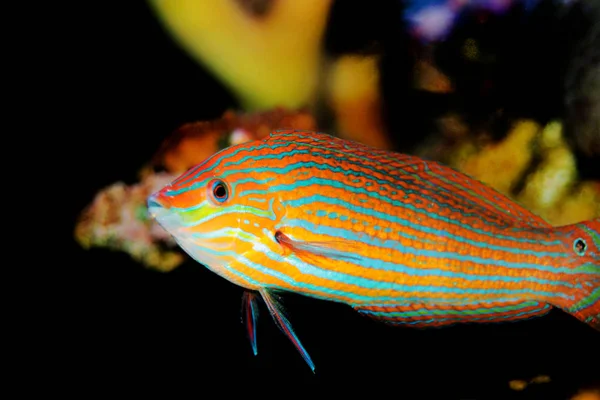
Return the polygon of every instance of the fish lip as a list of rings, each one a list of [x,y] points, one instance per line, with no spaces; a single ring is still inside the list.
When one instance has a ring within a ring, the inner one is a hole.
[[[151,195],[147,199],[147,206],[148,212],[152,218],[157,219],[157,220],[168,212],[169,205],[165,203],[164,198],[160,195],[160,191]]]
[[[162,204],[159,203],[156,199],[155,195],[153,195],[149,197],[147,201],[147,206],[149,210],[152,209],[154,209],[163,208]]]
[[[178,237],[183,234],[183,222],[177,212],[173,212],[168,198],[160,191],[147,197],[147,208],[149,217],[155,221],[165,230],[173,235]]]

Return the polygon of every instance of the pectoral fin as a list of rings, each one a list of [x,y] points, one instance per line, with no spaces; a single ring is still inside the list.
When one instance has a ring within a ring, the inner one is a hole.
[[[276,324],[286,335],[292,342],[302,356],[313,372],[315,371],[315,366],[307,352],[304,348],[294,332],[290,323],[284,315],[283,308],[275,295],[271,293],[266,289],[260,289],[259,291],[269,310]]]
[[[313,241],[302,241],[293,239],[279,230],[275,236],[278,243],[301,258],[308,258],[323,257],[331,259],[343,260],[353,262],[360,262],[361,258],[358,249],[359,244],[355,242],[347,240]]]
[[[245,291],[242,298],[242,322],[245,323],[249,340],[250,340],[253,352],[256,357],[257,354],[256,327],[256,323],[258,316],[258,312],[257,295],[255,292]]]

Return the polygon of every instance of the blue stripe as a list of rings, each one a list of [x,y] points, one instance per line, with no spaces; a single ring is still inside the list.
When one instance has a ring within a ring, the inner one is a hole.
[[[202,165],[206,164],[209,161],[216,158],[220,158],[212,167],[207,168],[183,181],[178,182],[179,185],[184,185],[198,178],[202,174],[208,173],[221,166],[222,163],[235,156],[242,151],[251,152],[264,149],[274,149],[282,147],[292,146],[295,144],[288,141],[280,144],[276,144],[261,142],[257,145],[251,146],[240,145],[238,149],[226,148],[216,153],[202,163]],[[226,163],[222,166],[224,167],[232,163],[236,164],[240,164],[246,161],[255,159],[256,155],[250,155],[230,163]],[[193,168],[196,170],[201,166]],[[186,174],[191,176],[191,173]]]
[[[511,236],[497,235],[484,230],[461,224],[461,223],[435,213],[430,213],[412,205],[393,200],[375,193],[370,192],[362,188],[352,188],[343,183],[338,181],[320,178],[313,178],[305,180],[301,180],[291,184],[284,184],[276,185],[264,190],[260,189],[250,190],[245,191],[243,195],[265,195],[271,192],[280,192],[293,191],[303,187],[307,187],[317,185],[321,185],[324,189],[331,188],[342,189],[357,194],[363,194],[367,196],[386,203],[396,207],[408,209],[417,213],[426,215],[427,217],[460,227],[485,236],[496,238],[500,238],[521,243],[530,243],[552,245],[560,245],[561,241],[546,241],[521,238],[519,239]],[[320,195],[314,195],[299,199],[287,201],[283,203],[293,207],[315,201],[321,201],[327,204],[347,204],[351,211],[362,210],[362,213],[369,215],[377,215],[383,220],[400,222],[399,218],[370,209],[355,206],[338,198],[332,198]],[[516,231],[521,231],[521,228],[512,228]],[[473,214],[474,217],[480,217],[476,214]],[[417,228],[422,229],[421,224]],[[486,222],[484,218],[481,222]],[[489,224],[497,227],[497,225]]]
[[[549,312],[550,306],[546,306],[541,308],[527,311],[521,313],[504,316],[491,316],[470,318],[466,319],[458,317],[452,318],[438,318],[426,320],[414,320],[414,318],[407,317],[405,320],[400,319],[385,321],[390,324],[397,325],[433,324],[439,324],[440,322],[451,323],[471,322],[478,321],[490,321],[511,319],[517,317],[529,318],[528,315],[533,314],[537,314],[529,317],[539,316],[538,312],[547,309]],[[362,313],[362,310],[358,311]]]
[[[486,209],[471,200],[465,198],[463,199],[469,203],[478,210],[471,213],[466,213],[461,209],[451,206],[452,202],[456,202],[456,194],[444,190],[448,195],[442,196],[443,200],[423,193],[424,186],[420,185],[414,181],[404,181],[397,179],[393,180],[389,179],[381,179],[350,168],[334,167],[327,164],[323,164],[312,162],[299,162],[280,168],[266,167],[242,169],[233,169],[225,172],[220,176],[224,178],[231,175],[238,174],[244,175],[254,173],[260,174],[265,172],[280,175],[284,175],[296,169],[315,169],[323,171],[329,171],[334,174],[338,174],[359,176],[367,180],[371,180],[380,185],[386,185],[394,189],[403,193],[410,194],[416,193],[421,198],[438,205],[446,207],[456,213],[468,216],[475,216],[480,217],[482,212],[486,214],[490,217],[502,221],[498,215],[493,215]],[[316,156],[320,156],[324,159],[336,159],[333,155],[324,153],[312,152],[311,155]],[[262,160],[274,158],[280,158],[270,155],[256,156],[256,160]],[[234,184],[237,185],[253,179],[251,178],[243,180],[234,180]],[[385,176],[389,176],[389,171],[385,171],[373,170],[373,171]],[[369,168],[363,164],[347,162],[363,168]],[[505,226],[508,224],[504,223],[502,224],[492,224],[495,226]],[[436,191],[441,195],[440,191],[441,187],[437,187]],[[372,185],[372,182],[365,182],[366,186]],[[257,180],[258,184],[263,182]],[[424,182],[424,180],[419,180],[419,182]],[[350,190],[355,187],[349,187]],[[368,194],[372,192],[367,190]],[[193,184],[190,188],[194,188]]]
[[[441,304],[471,304],[472,300],[468,299],[444,298],[434,298],[430,300],[422,296],[363,296],[342,290],[332,289],[308,283],[299,285],[292,279],[286,275],[272,270],[250,260],[232,251],[221,251],[214,249],[209,249],[194,245],[201,251],[195,251],[188,246],[182,246],[193,258],[203,264],[202,256],[197,253],[206,253],[212,259],[226,259],[232,257],[249,268],[280,279],[293,287],[300,287],[317,293],[300,292],[307,296],[319,299],[349,304],[356,307],[365,306],[393,306],[399,304],[398,301],[414,303],[420,303],[431,301]],[[278,289],[284,289],[276,286],[267,285],[231,267],[230,263],[222,263],[222,265],[205,265],[210,269],[218,274],[218,266],[237,277],[240,280],[259,287]],[[493,303],[501,301],[515,301],[514,297],[503,297],[501,298],[485,299],[481,298],[477,299],[477,303]],[[427,286],[405,286],[403,290],[410,289],[417,293],[423,293],[432,288]],[[499,292],[495,290],[482,289],[478,291],[483,294]],[[332,298],[331,294],[348,299],[348,301]],[[280,260],[280,256],[276,255],[270,259]],[[507,293],[511,291],[502,291]]]
[[[207,185],[207,183],[215,177],[211,176],[203,180],[195,183],[187,187],[182,188],[178,189],[170,189],[165,191],[165,195],[171,196],[175,196]],[[230,185],[231,189],[230,198],[233,198],[235,195],[235,189],[236,185],[237,185],[249,182],[266,185],[267,184],[274,180],[274,178],[257,179],[253,178],[246,178],[235,181]],[[252,172],[251,168],[248,172]],[[175,206],[171,208],[176,209]]]
[[[445,177],[434,172],[427,166],[427,161],[414,156],[398,153],[384,153],[378,150],[378,155],[387,160],[396,163],[401,163],[408,167],[412,167],[416,170],[415,163],[423,163],[424,167],[432,177],[436,177],[459,190],[452,191],[435,184],[431,181],[424,180],[413,172],[405,170],[401,168],[396,168],[392,171],[404,174],[422,181],[437,192],[441,190],[449,194],[451,198],[455,198],[460,197],[463,202],[467,202],[477,207],[482,207],[474,201],[462,195],[461,191],[467,192],[477,197],[480,201],[484,202],[498,211],[503,215],[514,221],[515,216],[508,213],[497,204],[486,198],[479,195],[470,188],[473,179],[467,176],[465,180],[465,185],[457,185],[457,182],[450,181]],[[272,135],[274,138],[270,142],[281,142],[275,138],[276,136],[293,137],[303,137],[315,142],[327,143],[331,143],[333,139],[350,152],[339,150],[328,146],[328,150],[334,152],[341,154],[349,158],[364,160],[376,163],[387,169],[385,171],[372,169],[385,175],[389,174],[389,166],[376,159],[360,156],[352,152],[354,144],[349,145],[340,141],[342,140],[332,136],[330,140],[321,139],[308,130],[306,135],[296,134],[298,133]],[[536,226],[540,226],[541,222],[532,215],[524,215],[520,209],[517,209],[518,215],[525,218]],[[431,162],[445,169],[449,172],[453,171],[452,176],[457,177],[459,172],[447,166],[443,166],[435,161]],[[310,147],[322,150],[321,146],[304,143],[299,143],[299,145]],[[505,200],[499,192],[493,199],[504,202]],[[406,157],[409,161],[399,159],[399,156]],[[354,163],[355,165],[364,166],[362,163]],[[541,226],[551,226],[545,223]],[[330,136],[326,134],[320,133],[320,135]],[[283,139],[283,143],[290,141]],[[358,143],[359,146],[366,147],[362,144]],[[395,158],[389,154],[396,154]]]
[[[528,263],[514,263],[473,256],[460,255],[453,252],[447,252],[421,249],[417,249],[405,246],[401,246],[398,242],[391,240],[377,240],[378,243],[370,243],[374,246],[387,249],[392,249],[405,254],[418,255],[434,258],[446,258],[467,261],[471,261],[478,264],[499,266],[503,267],[520,269],[521,268],[527,268],[555,273],[559,272],[562,273],[579,274],[581,272],[569,267],[551,267]],[[296,226],[312,232],[318,232],[336,239],[342,238],[351,241],[357,241],[364,242],[366,237],[351,230],[320,225],[319,226],[301,219],[285,220],[291,226]],[[398,264],[390,263],[386,263],[378,259],[372,259],[374,261],[368,262],[364,266],[376,269],[391,270],[411,274],[416,274],[423,275],[423,271],[441,271],[443,270],[425,269],[424,270],[405,267]],[[549,284],[557,284],[557,282],[550,280],[539,280],[540,283]],[[384,265],[395,266],[399,268],[378,268],[378,263],[383,266]],[[505,276],[500,277],[492,276],[491,278],[499,279],[510,278]],[[452,272],[450,276],[460,276]],[[377,238],[372,238],[371,241],[375,242]],[[569,286],[566,282],[561,284]],[[364,257],[363,257],[365,260],[372,260]],[[531,276],[526,279],[533,279]]]
[[[263,254],[276,263],[286,263],[298,269],[302,274],[313,276],[334,282],[357,286],[363,288],[377,290],[396,290],[402,292],[419,291],[426,287],[429,292],[440,293],[498,293],[513,294],[528,293],[541,294],[547,296],[560,296],[568,298],[568,296],[560,293],[534,291],[526,289],[464,289],[442,286],[414,286],[369,279],[325,269],[309,264],[294,255],[284,258],[280,255],[273,252],[265,246],[262,250]],[[369,268],[386,270],[420,276],[444,276],[461,278],[467,280],[500,280],[511,282],[529,280],[551,285],[556,285],[560,283],[554,281],[529,278],[486,276],[477,276],[441,270],[411,268],[400,265],[363,257],[366,262],[361,265]],[[274,276],[296,287],[305,287],[292,279],[288,275],[268,269]],[[255,243],[255,241],[240,237],[239,240]],[[267,269],[261,266],[261,272],[266,273]]]
[[[339,300],[331,298],[331,294],[341,297],[345,297],[351,300],[348,304],[357,303],[362,303],[373,300],[382,301],[393,300],[397,301],[399,297],[393,296],[365,296],[342,290],[325,287],[308,283],[299,283],[287,275],[254,262],[243,256],[231,250],[219,250],[215,249],[201,248],[202,252],[209,253],[211,258],[217,257],[221,259],[234,259],[249,268],[254,270],[279,279],[285,282],[294,288],[310,290],[321,294],[307,293],[306,291],[304,294],[311,297],[332,301],[344,302]],[[408,285],[394,285],[400,294],[405,293],[415,293],[438,292],[465,294],[503,294],[536,293],[529,290],[489,289],[462,289],[451,287],[416,285],[412,286]],[[253,279],[230,266],[228,262],[220,266],[243,280],[260,287],[282,289],[281,287],[266,285],[262,282]],[[266,256],[276,262],[284,262],[283,258],[279,255],[268,251],[262,251]],[[423,297],[418,297],[420,302],[435,301],[435,299],[429,300]],[[516,299],[510,297],[508,301],[513,301]],[[313,267],[304,263],[308,268]],[[569,298],[566,294],[561,296]],[[548,295],[556,295],[556,293],[552,293]],[[250,243],[255,243],[251,239]],[[201,259],[197,260],[202,263]],[[193,254],[189,254],[195,258]]]
[[[304,163],[297,163],[281,169],[263,168],[236,169],[225,171],[220,176],[224,178],[232,174],[239,173],[265,172],[280,173],[286,173],[296,168],[309,166],[311,167],[334,172],[342,172],[347,175],[353,173],[364,178],[374,180],[378,183],[392,186],[397,189],[411,193],[418,192],[422,197],[440,204],[438,199],[427,196],[418,190],[426,187],[416,183],[422,183],[429,187],[435,188],[438,193],[441,190],[448,194],[445,198],[449,203],[452,198],[456,198],[460,193],[451,192],[445,188],[437,186],[417,176],[416,181],[414,172],[398,169],[399,172],[409,175],[412,179],[403,183],[413,185],[413,189],[401,185],[398,180],[395,181],[375,178],[374,176],[365,174],[359,171],[332,167],[326,164]],[[221,162],[223,162],[223,168],[233,165],[239,165],[248,160],[259,161],[270,159],[282,159],[286,157],[293,157],[299,154],[310,154],[314,156],[319,156],[325,159],[335,159],[335,155],[306,150],[295,149],[290,151],[274,154],[269,154],[256,156],[250,155],[239,160],[235,160],[230,162],[224,162],[229,158],[235,156],[240,150],[255,150],[270,147],[263,143],[261,146],[246,147],[237,150],[223,156]],[[384,170],[375,169],[358,162],[349,159],[344,162],[362,168],[366,168],[374,172],[385,176],[389,176],[389,168]],[[172,194],[176,194],[195,189],[197,186],[202,186],[207,183],[203,181],[179,190],[168,192]],[[463,200],[480,209],[489,213],[488,209],[483,209],[477,203],[472,200],[462,196]],[[364,160],[373,161],[383,166],[384,164],[375,160],[350,154],[352,157]],[[303,146],[322,150],[321,147],[304,143],[298,143],[297,146]],[[292,144],[288,141],[284,141],[277,145],[272,145],[273,149]],[[203,173],[209,172],[218,165],[216,165],[203,171]],[[248,178],[243,181],[252,181],[254,178]],[[328,149],[339,153],[340,151],[333,149]],[[452,208],[454,211],[461,212],[463,211]],[[192,180],[199,176],[199,174],[192,178]],[[181,183],[182,185],[191,180]],[[347,155],[344,151],[340,153]],[[398,162],[397,158],[392,160]],[[455,186],[452,182],[448,182],[452,185]],[[493,206],[497,209],[497,204]]]
[[[503,251],[514,254],[533,255],[537,257],[572,258],[569,252],[543,252],[527,249],[523,249],[490,244],[466,238],[441,230],[425,226],[420,226],[416,227],[408,220],[375,211],[371,209],[360,207],[336,198],[328,198],[330,204],[334,201],[339,205],[348,208],[354,217],[360,215],[365,217],[372,216],[383,219],[380,215],[384,215],[387,222],[396,223],[404,227],[408,227],[426,232],[439,237],[443,237],[484,249],[490,249]],[[304,228],[316,233],[324,232],[329,228],[325,225],[318,225],[310,223],[301,219],[290,219],[285,221],[293,226],[305,223],[311,225]],[[322,201],[323,195],[314,195],[306,198],[288,201],[282,203],[292,207],[296,207],[306,203]],[[423,243],[429,243],[434,244],[439,243],[416,236],[397,229],[396,233],[401,237]],[[350,239],[345,232],[351,233],[355,231],[340,229],[337,231],[329,231],[329,235],[337,238],[341,237],[346,239]],[[354,235],[352,240],[358,240],[362,241],[366,234],[362,233],[358,236]],[[545,243],[541,240],[540,243],[554,245],[559,244],[556,242]],[[507,237],[515,241],[519,241],[512,237]],[[494,238],[503,238],[499,235]]]
[[[361,309],[360,311],[371,316],[391,318],[397,317],[400,318],[410,318],[427,315],[445,315],[449,314],[456,315],[462,315],[485,316],[485,314],[492,314],[517,311],[534,306],[541,306],[537,310],[550,307],[546,304],[535,302],[521,302],[523,303],[511,304],[510,306],[482,307],[475,309],[436,309],[420,308],[419,310],[418,304],[414,304],[416,310],[408,311],[378,311],[366,309]],[[432,303],[427,306],[434,306]]]
[[[443,198],[441,202],[439,198],[429,196],[422,191],[428,187],[433,187],[431,183],[421,178],[414,179],[414,173],[409,173],[412,179],[408,180],[396,179],[382,179],[370,174],[366,174],[361,171],[349,168],[335,167],[329,165],[312,162],[298,162],[281,168],[265,167],[241,169],[233,169],[226,171],[221,174],[223,178],[235,174],[261,173],[286,174],[296,169],[311,168],[321,170],[330,171],[335,174],[352,175],[359,176],[367,180],[371,180],[381,185],[387,185],[396,190],[409,194],[416,193],[422,198],[442,206],[447,207],[453,211],[469,216],[480,216],[482,212],[495,219],[500,219],[499,215],[492,214],[488,209],[482,207],[472,200],[462,197],[463,201],[468,203],[479,211],[472,213],[466,213],[462,210],[450,206],[451,202],[456,202],[457,193],[451,192],[447,189],[438,186],[434,186],[438,195]],[[272,159],[281,159],[283,154],[287,156],[293,157],[298,154],[311,154],[311,156],[320,157],[324,159],[336,159],[335,155],[314,151],[310,152],[308,151],[294,150],[286,153],[261,155],[252,158],[257,161],[262,161]],[[380,170],[369,167],[363,163],[347,160],[344,164],[350,164],[362,168],[366,168],[373,172],[385,176],[389,176],[390,170]],[[373,182],[366,182],[367,186],[373,185]],[[361,180],[355,180],[356,184]],[[190,189],[195,188],[193,184]],[[236,185],[242,182],[235,182]],[[444,192],[440,194],[440,189]],[[506,216],[505,212],[501,215]],[[202,181],[200,185],[205,184]]]
[[[405,190],[409,193],[413,193],[415,190],[408,189],[401,185],[396,181],[382,180],[370,175],[366,175],[362,172],[349,169],[348,170],[337,167],[332,167],[326,164],[311,163],[296,163],[280,169],[266,168],[260,168],[236,170],[230,170],[223,173],[222,178],[236,173],[267,172],[284,174],[294,169],[308,167],[323,170],[329,170],[335,173],[342,173],[346,175],[353,174],[361,176],[367,179],[372,179],[381,184],[387,184],[399,190]],[[236,160],[236,165],[248,159],[256,160],[271,159],[273,158],[281,159],[287,156],[293,157],[298,154],[307,154],[308,151],[297,150],[272,155],[248,156],[240,160]],[[177,194],[194,189],[205,184],[205,182],[200,182],[194,184],[189,187],[177,190],[170,191],[169,194]],[[414,210],[415,208],[409,205],[389,199],[387,197],[374,194],[371,196],[381,199],[385,199],[395,205],[401,205]],[[267,183],[273,179],[259,180],[252,178],[246,178],[236,182],[236,185],[250,181],[255,181],[258,183]],[[449,206],[452,211],[462,213],[465,215],[478,217],[479,213],[472,214],[468,213],[464,213],[460,210]],[[420,196],[428,200],[440,204],[439,200],[420,193]],[[314,152],[310,154],[317,156],[319,155],[325,158],[331,158],[334,156],[323,153]],[[389,175],[389,171],[385,171],[369,168],[374,172],[384,175]],[[352,188],[357,191],[369,194],[370,192],[361,188]],[[478,208],[482,208],[469,199],[464,198],[464,200],[474,205]],[[275,144],[273,148],[280,147],[291,144],[289,142],[285,142],[278,146]],[[418,189],[423,187],[416,184],[413,179],[412,185]],[[266,145],[250,147],[250,149],[264,148]],[[319,147],[302,143],[298,145],[303,145],[320,149]],[[447,189],[436,186],[438,192],[441,189],[448,193]],[[426,180],[419,179],[417,181],[430,185]],[[357,163],[354,164],[364,169],[367,166]],[[242,149],[239,149],[228,156],[234,155]],[[483,219],[483,223],[490,224],[486,219]],[[459,193],[450,193],[454,197]],[[448,183],[454,185],[453,181]],[[498,226],[497,224],[490,223],[493,225]],[[224,166],[230,165],[225,163]],[[449,205],[441,203],[446,206]]]

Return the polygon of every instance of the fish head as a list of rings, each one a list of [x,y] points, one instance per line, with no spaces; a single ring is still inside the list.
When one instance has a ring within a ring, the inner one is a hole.
[[[257,257],[263,257],[270,247],[276,250],[278,245],[274,235],[276,225],[282,218],[282,208],[270,189],[271,179],[263,179],[259,165],[256,161],[259,156],[255,149],[262,141],[242,143],[222,150],[181,175],[169,184],[147,198],[148,213],[164,229],[171,234],[177,243],[188,255],[214,272],[234,283],[245,288],[257,289],[256,281],[252,277],[256,271],[248,267],[257,261]],[[267,145],[260,154],[269,153]]]

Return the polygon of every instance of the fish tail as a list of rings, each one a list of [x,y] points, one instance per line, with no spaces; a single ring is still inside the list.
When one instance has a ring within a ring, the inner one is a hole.
[[[574,283],[575,293],[572,300],[559,307],[600,332],[600,217],[595,219],[565,226],[556,228],[564,234],[574,256],[573,261],[574,273],[569,275],[569,279]]]

